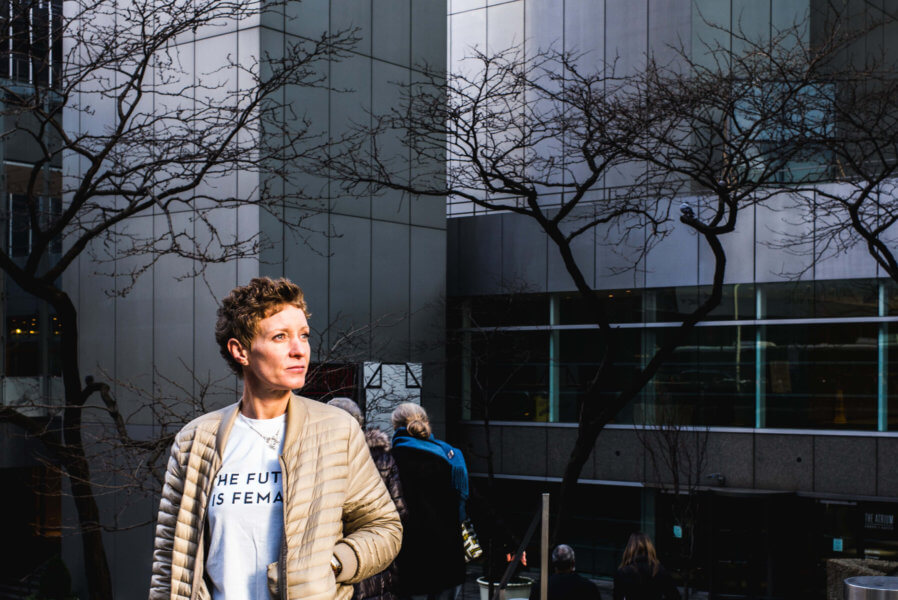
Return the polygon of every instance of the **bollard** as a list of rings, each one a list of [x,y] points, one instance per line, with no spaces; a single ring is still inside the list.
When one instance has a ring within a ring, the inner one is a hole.
[[[844,600],[898,600],[898,577],[882,576],[858,576],[848,578],[844,580]]]

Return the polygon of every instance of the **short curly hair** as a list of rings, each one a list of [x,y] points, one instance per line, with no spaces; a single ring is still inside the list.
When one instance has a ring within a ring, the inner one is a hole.
[[[261,320],[275,314],[288,304],[301,309],[308,319],[310,315],[301,287],[284,278],[274,279],[267,277],[259,277],[251,280],[247,285],[234,288],[222,302],[217,312],[217,322],[215,328],[215,336],[221,354],[231,369],[242,378],[243,368],[233,357],[228,348],[228,341],[233,338],[239,341],[245,348],[250,349],[252,340],[258,332],[258,325]]]

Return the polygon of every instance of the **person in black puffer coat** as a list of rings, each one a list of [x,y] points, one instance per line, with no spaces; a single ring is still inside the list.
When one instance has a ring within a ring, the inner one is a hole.
[[[429,420],[423,408],[413,403],[402,403],[394,411],[391,418],[394,431],[392,452],[398,466],[408,513],[404,526],[402,546],[396,560],[401,578],[399,587],[401,599],[424,600],[455,600],[465,579],[465,557],[460,525],[465,516],[465,502],[468,496],[468,476],[462,452],[432,435]]]
[[[365,430],[365,438],[373,460],[388,490],[402,521],[407,521],[407,512],[396,462],[392,455],[390,439],[385,433],[377,429]],[[398,600],[398,574],[396,561],[393,561],[386,569],[354,585],[352,600]],[[333,398],[328,404],[341,408],[355,417],[364,429],[364,418],[357,404],[349,398]]]
[[[680,595],[671,577],[658,560],[655,548],[650,538],[643,533],[635,533],[630,536],[624,552],[621,564],[614,577],[614,587],[613,592],[614,600],[680,600]]]

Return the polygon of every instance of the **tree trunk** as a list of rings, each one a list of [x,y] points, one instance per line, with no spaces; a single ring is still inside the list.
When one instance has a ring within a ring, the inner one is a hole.
[[[60,327],[60,350],[65,399],[65,409],[63,415],[63,464],[69,479],[78,517],[86,575],[90,597],[97,600],[113,599],[111,576],[102,537],[99,510],[94,493],[89,463],[85,452],[81,430],[83,408],[89,396],[82,390],[78,354],[77,312],[67,294],[60,290],[53,288],[51,293],[39,295],[49,301],[56,311]]]

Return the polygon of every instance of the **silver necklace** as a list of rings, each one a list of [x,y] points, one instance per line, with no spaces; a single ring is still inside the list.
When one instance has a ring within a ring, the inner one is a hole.
[[[279,428],[275,434],[268,436],[265,435],[254,427],[251,423],[248,418],[241,413],[240,415],[243,419],[247,426],[263,439],[267,446],[273,450],[277,450],[280,443],[282,428]]]

